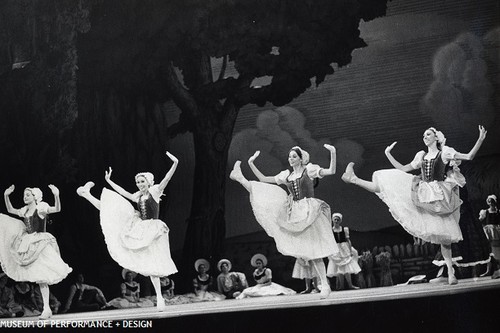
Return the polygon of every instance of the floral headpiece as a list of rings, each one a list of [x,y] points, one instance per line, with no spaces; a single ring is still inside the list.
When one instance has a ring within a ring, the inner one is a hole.
[[[38,203],[42,200],[43,196],[43,192],[38,188],[27,188],[24,190],[30,191],[34,198],[36,203]]]
[[[337,212],[338,213],[333,213],[332,216],[332,220],[333,220],[335,216],[336,218],[336,216],[340,218],[341,222],[343,218],[342,214]]]
[[[486,200],[487,204],[489,200],[492,199],[496,202],[497,202],[497,196],[493,194],[490,195],[489,194]]]
[[[290,149],[291,150],[296,150],[296,149],[300,151],[302,156],[301,158],[302,160],[302,164],[306,165],[307,164],[309,163],[310,157],[309,153],[298,146],[295,146]]]
[[[154,184],[154,175],[152,173],[148,172],[141,172],[137,174],[136,174],[135,178],[137,181],[137,178],[142,176],[143,177],[145,178],[147,183],[151,186]]]
[[[441,146],[444,146],[446,141],[446,139],[444,135],[441,131],[436,130],[434,127],[430,127],[429,130],[430,130],[436,135],[437,141]]]

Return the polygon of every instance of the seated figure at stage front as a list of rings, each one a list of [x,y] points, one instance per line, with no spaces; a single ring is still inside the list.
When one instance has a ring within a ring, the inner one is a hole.
[[[84,277],[82,273],[78,273],[75,277],[74,282],[71,286],[69,292],[65,305],[61,312],[64,313],[69,312],[78,312],[95,311],[104,308],[107,303],[106,299],[102,291],[98,287],[87,284],[84,283]]]
[[[240,295],[243,290],[248,287],[247,280],[245,274],[240,272],[230,272],[232,266],[231,262],[227,259],[222,259],[218,262],[217,266],[220,272],[217,278],[217,283],[218,291],[224,295],[229,299],[234,298]]]
[[[289,295],[293,295],[297,293],[294,290],[287,288],[276,283],[272,282],[272,273],[271,269],[267,267],[267,259],[264,255],[260,254],[255,254],[251,259],[251,265],[256,268],[253,273],[253,277],[256,283],[256,286],[249,287],[243,290],[240,295],[235,298],[240,299],[247,297],[259,297],[268,296]]]
[[[117,308],[133,308],[154,307],[154,303],[149,299],[141,297],[140,284],[134,280],[137,275],[137,273],[131,271],[123,268],[122,272],[122,276],[124,280],[120,287],[121,293],[121,297],[116,298],[112,300],[108,303],[109,306]]]

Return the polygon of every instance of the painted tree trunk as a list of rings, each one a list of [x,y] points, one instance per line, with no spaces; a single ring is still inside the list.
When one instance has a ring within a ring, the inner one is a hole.
[[[222,121],[217,121],[217,116],[215,112],[204,112],[202,119],[197,119],[193,133],[195,152],[195,165],[191,214],[188,220],[188,225],[184,242],[182,270],[191,272],[194,261],[199,258],[205,258],[211,262],[213,267],[224,251],[225,225],[225,189],[228,176],[227,163],[228,153],[236,115],[234,111]],[[216,274],[214,268],[211,274]]]

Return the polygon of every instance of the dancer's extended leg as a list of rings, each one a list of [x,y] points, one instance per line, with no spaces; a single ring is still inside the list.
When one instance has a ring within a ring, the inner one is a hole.
[[[449,244],[441,244],[441,251],[445,261],[448,271],[448,283],[451,285],[459,283],[455,276],[454,271],[452,260],[452,256],[451,245]]]
[[[354,163],[350,162],[347,166],[345,171],[341,178],[344,182],[349,183],[351,183],[359,186],[371,192],[375,193],[380,192],[378,185],[373,182],[364,180],[359,178],[355,175],[353,167],[354,167]]]
[[[50,301],[49,303],[50,297],[50,293],[49,289],[48,284],[44,283],[40,283],[39,285],[42,297],[43,303],[43,310],[40,316],[40,319],[44,320],[49,318],[52,316],[52,312],[50,306]]]
[[[248,192],[250,192],[251,187],[250,183],[243,175],[241,169],[241,160],[240,162],[239,160],[235,162],[233,169],[230,174],[230,179],[234,180],[238,182],[243,185]]]
[[[162,295],[161,289],[160,278],[158,277],[150,276],[150,278],[155,290],[157,298],[157,309],[160,311],[164,311],[166,306],[165,303],[165,301]]]
[[[96,184],[90,181],[85,184],[85,185],[78,188],[77,190],[77,194],[88,200],[91,203],[99,210],[100,210],[100,200],[95,197],[90,193],[90,189]]]

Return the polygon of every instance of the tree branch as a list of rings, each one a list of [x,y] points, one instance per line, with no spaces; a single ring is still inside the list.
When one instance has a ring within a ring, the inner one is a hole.
[[[226,54],[223,58],[223,61],[221,70],[219,74],[218,80],[216,81],[220,81],[224,79],[226,69],[227,65],[227,61],[228,57]]]
[[[175,71],[173,64],[169,62],[162,72],[161,78],[164,80],[171,94],[172,99],[177,106],[181,109],[182,113],[186,113],[189,118],[195,118],[198,112],[198,108],[196,102],[189,91],[182,85]]]

